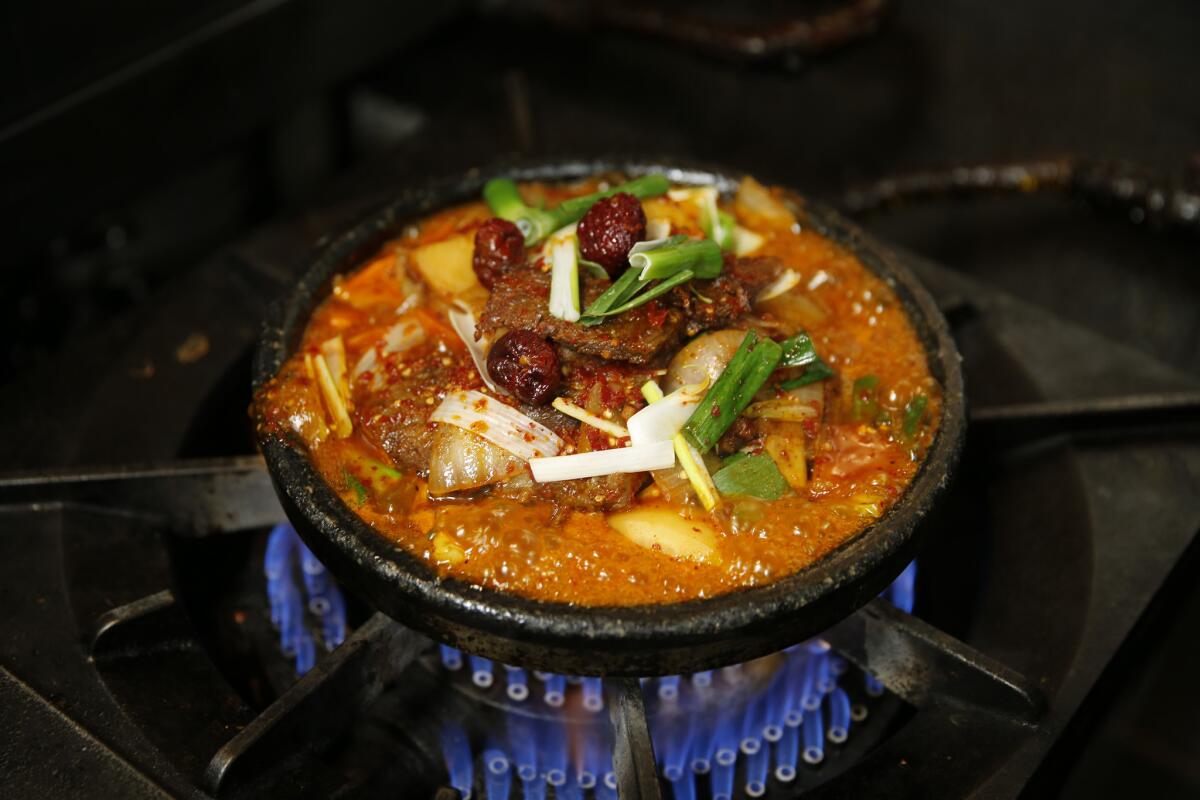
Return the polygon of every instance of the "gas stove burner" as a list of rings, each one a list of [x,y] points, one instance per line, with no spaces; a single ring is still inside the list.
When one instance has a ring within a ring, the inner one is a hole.
[[[346,613],[344,597],[327,570],[305,545],[290,525],[282,523],[272,529],[268,539],[264,560],[264,569],[271,624],[280,632],[280,648],[285,657],[294,658],[297,675],[303,676],[314,666],[316,657],[316,642],[305,617],[310,617],[325,649],[331,651],[344,641],[346,633]],[[302,574],[302,581],[297,581],[296,572]]]
[[[727,800],[735,796],[735,785],[752,799],[767,794],[771,777],[782,786],[795,782],[800,765],[815,767],[825,760],[827,747],[847,744],[853,723],[867,720],[872,699],[883,695],[883,687],[874,677],[852,668],[824,639],[814,638],[772,656],[711,671],[640,680],[658,770],[677,800],[700,797]],[[480,706],[493,708],[504,721],[481,734],[474,746],[459,720],[444,722],[441,742],[448,783],[464,797],[508,800],[516,779],[524,799],[544,797],[548,789],[558,797],[616,797],[617,779],[612,760],[613,744],[607,719],[598,713],[605,707],[602,679],[534,673],[543,690],[531,692],[524,669],[505,666],[506,687],[494,679],[498,672],[490,660],[440,645],[440,665]],[[911,611],[916,577],[915,562],[883,593],[896,606]]]

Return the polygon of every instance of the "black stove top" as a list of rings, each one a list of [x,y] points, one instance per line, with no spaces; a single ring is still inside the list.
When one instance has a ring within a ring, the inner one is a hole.
[[[1150,36],[1118,5],[1098,11],[1089,28],[1068,17],[1042,20],[1063,33],[1065,52],[1033,46],[1030,63],[993,67],[1020,33],[977,9],[924,10],[904,5],[879,36],[819,61],[746,66],[610,31],[591,36],[487,18],[428,40],[364,76],[356,89],[359,106],[409,125],[389,156],[367,161],[324,188],[317,209],[257,228],[185,271],[160,280],[154,300],[116,316],[0,389],[5,468],[26,470],[89,464],[143,465],[0,487],[0,704],[11,734],[0,740],[0,785],[5,796],[450,796],[441,722],[457,719],[480,757],[505,703],[505,679],[486,691],[441,666],[436,648],[347,597],[348,639],[299,680],[272,624],[262,556],[279,513],[248,443],[249,353],[266,303],[285,292],[315,245],[402,183],[466,167],[461,153],[651,150],[724,161],[837,200],[845,186],[880,174],[962,159],[1008,158],[1089,143],[1101,155],[1126,155],[1165,170],[1189,137],[1163,79],[1188,61],[1170,43],[1188,39],[1188,25]],[[873,231],[931,257],[907,256],[951,319],[964,359],[973,418],[961,473],[919,561],[914,619],[876,600],[826,637],[850,661],[868,665],[890,689],[851,736],[791,782],[768,780],[767,797],[826,796],[1015,797],[1089,786],[1071,767],[1103,712],[1132,692],[1148,704],[1167,692],[1185,709],[1197,699],[1185,676],[1169,690],[1170,664],[1159,666],[1157,685],[1137,680],[1148,648],[1162,652],[1160,619],[1194,598],[1200,484],[1195,239],[1179,232],[1151,233],[1061,194],[936,199],[864,217]],[[1104,99],[1079,103],[1061,125],[1057,115],[1073,84],[1049,68],[1063,58],[1096,53],[1085,41],[1098,26],[1162,48],[1108,54],[1134,88],[1101,82],[1109,103],[1135,91],[1164,124],[1156,140],[1128,116],[1106,116]],[[1165,765],[1162,795],[1196,788],[1195,744],[1154,731],[1125,763]],[[641,718],[628,686],[610,686],[606,705],[623,725]],[[687,109],[715,104],[729,112],[698,123]],[[1082,763],[1105,775],[1092,749]],[[756,136],[740,121],[755,110]],[[632,764],[645,763],[631,734]],[[1025,113],[1021,126],[998,118]]]
[[[1029,781],[1148,606],[1180,564],[1196,530],[1195,485],[1200,476],[1200,445],[1168,435],[1156,402],[1196,402],[1196,379],[915,256],[910,260],[953,320],[967,368],[973,423],[961,477],[936,520],[936,542],[922,555],[915,612],[928,626],[873,604],[826,637],[852,661],[866,664],[907,703],[851,742],[876,744],[854,760],[832,759],[804,781],[813,796],[857,796],[884,782],[895,795],[1012,797]],[[95,485],[10,486],[4,514],[4,604],[9,617],[2,652],[4,704],[20,711],[6,761],[59,765],[9,777],[24,794],[51,782],[68,793],[98,779],[128,782],[130,794],[272,793],[431,796],[448,780],[439,758],[437,720],[473,720],[483,707],[431,665],[429,645],[350,599],[351,638],[299,682],[270,625],[261,565],[267,532],[259,527],[276,513],[266,480],[241,485],[236,499],[217,481],[218,502],[183,497],[181,476],[163,468],[91,477]],[[171,435],[180,456],[226,457],[188,467],[228,480],[230,471],[256,474],[246,429],[247,356],[263,301],[285,288],[298,263],[277,242],[296,242],[275,229],[206,264],[141,329],[143,341],[89,400],[106,421],[95,445],[125,460],[153,458]],[[173,508],[238,511],[237,518],[191,519],[161,512]],[[208,354],[187,365],[177,349],[195,335],[208,339]],[[173,426],[160,437],[145,435],[147,419]],[[770,796],[786,796],[797,787],[774,782]]]

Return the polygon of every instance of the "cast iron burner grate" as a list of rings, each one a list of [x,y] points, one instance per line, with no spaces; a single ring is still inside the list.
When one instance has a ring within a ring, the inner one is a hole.
[[[236,456],[153,465],[12,476],[0,480],[0,605],[7,621],[0,645],[0,699],[19,733],[2,744],[5,764],[60,757],[71,769],[15,777],[28,794],[77,794],[98,781],[125,797],[360,796],[447,797],[440,720],[473,720],[481,704],[467,681],[448,681],[434,645],[346,596],[347,639],[329,653],[314,646],[314,666],[300,678],[279,651],[261,578],[268,531],[281,515],[260,458]],[[892,796],[1015,796],[1030,780],[1164,584],[1181,570],[1199,522],[1192,500],[1200,477],[1197,380],[913,256],[908,260],[951,318],[964,356],[973,411],[967,449],[955,489],[935,519],[935,542],[922,553],[915,616],[873,599],[824,637],[840,655],[878,679],[895,696],[846,745],[861,748],[843,770],[823,765],[806,797],[869,796],[885,785]],[[227,372],[201,388],[172,383],[179,418],[194,420],[192,441],[220,453],[211,431],[244,426],[246,355],[265,299],[289,284],[295,236],[275,232],[210,267],[187,285],[147,336],[169,344],[163,330],[217,330]],[[614,742],[613,772],[623,798],[662,797],[643,694],[637,681],[608,681],[606,729]]]

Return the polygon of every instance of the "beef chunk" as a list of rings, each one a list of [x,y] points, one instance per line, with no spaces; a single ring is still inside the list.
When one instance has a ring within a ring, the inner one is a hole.
[[[592,327],[566,322],[550,315],[547,302],[550,286],[550,274],[535,268],[512,271],[498,278],[479,323],[479,330],[486,334],[508,329],[525,328],[580,352],[606,359],[645,364],[678,342],[683,333],[684,319],[682,311],[653,301]],[[609,282],[592,278],[584,278],[582,301],[585,307],[609,287]]]
[[[582,479],[544,483],[535,483],[527,473],[522,473],[496,485],[489,490],[491,494],[520,502],[549,502],[565,508],[583,511],[610,511],[625,508],[632,504],[638,492],[649,479],[645,473],[631,474],[618,474]]]
[[[711,281],[693,280],[695,292],[687,287],[677,287],[670,295],[669,303],[682,311],[685,316],[685,335],[691,337],[703,331],[729,327],[738,319],[751,311],[751,301],[743,284],[731,276],[723,275]]]
[[[739,282],[744,288],[751,301],[760,291],[783,273],[785,268],[781,261],[773,256],[733,257],[727,255],[723,274]]]

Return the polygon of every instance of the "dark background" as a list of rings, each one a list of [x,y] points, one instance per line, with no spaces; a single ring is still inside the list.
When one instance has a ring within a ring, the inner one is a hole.
[[[404,184],[515,154],[643,152],[722,162],[837,203],[849,187],[899,172],[962,163],[1070,154],[1134,161],[1167,181],[1182,180],[1200,153],[1200,9],[1187,2],[898,2],[876,33],[832,52],[748,63],[596,24],[586,3],[199,2],[106,3],[7,3],[0,11],[0,214],[6,222],[5,268],[0,273],[0,385],[70,366],[72,347],[103,332],[115,354],[157,295],[207,257],[268,223],[338,206],[357,210]],[[1156,230],[1091,208],[1077,197],[1053,194],[944,200],[868,215],[863,221],[879,234],[1179,368],[1200,374],[1200,248],[1194,235]],[[1154,624],[1110,693],[1109,712],[1082,722],[1084,750],[1064,778],[1063,796],[1196,796],[1200,791],[1196,628],[1200,598],[1194,590]],[[830,4],[776,2],[737,11],[769,19]],[[93,355],[84,369],[103,372],[103,356]]]

